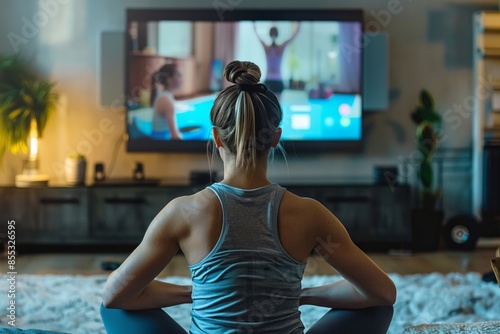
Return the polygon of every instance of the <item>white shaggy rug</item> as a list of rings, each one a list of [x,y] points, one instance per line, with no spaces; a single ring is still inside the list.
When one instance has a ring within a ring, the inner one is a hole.
[[[409,325],[444,323],[472,322],[500,320],[500,288],[496,284],[482,282],[480,273],[456,274],[403,275],[391,275],[397,287],[398,295],[394,310],[394,317],[388,333],[395,334],[402,333]],[[74,333],[90,333],[94,334],[105,333],[99,314],[101,299],[100,294],[106,280],[106,276],[58,276],[18,275],[16,279],[16,327],[23,329],[40,329]],[[8,327],[7,309],[9,300],[7,296],[8,288],[7,276],[0,274],[0,327]],[[190,304],[164,309],[187,330],[190,324]],[[311,306],[301,306],[302,320],[307,329],[328,310]],[[315,276],[303,278],[303,286],[311,286],[325,284],[341,279],[337,276]],[[185,277],[169,277],[166,281],[178,284],[190,284],[190,279]]]

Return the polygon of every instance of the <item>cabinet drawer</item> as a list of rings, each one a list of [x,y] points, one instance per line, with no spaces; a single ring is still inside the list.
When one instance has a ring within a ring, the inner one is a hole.
[[[111,239],[117,241],[123,240],[140,241],[150,223],[166,204],[176,196],[162,189],[119,188],[105,189],[101,189],[93,192],[92,213],[93,217],[92,222],[92,229],[91,233],[94,238],[100,238]]]
[[[87,237],[89,233],[88,222],[88,199],[87,190],[82,188],[73,189],[57,188],[45,188],[40,190],[38,201],[38,211],[39,229],[44,232],[38,237],[44,240],[50,241],[54,240],[63,241]]]
[[[39,230],[39,224],[36,213],[36,206],[38,195],[38,189],[30,189],[9,187],[7,188],[0,188],[0,214],[2,221],[2,226],[6,226],[8,220],[14,220],[16,223],[16,240],[21,242],[30,238],[31,235],[36,235]]]

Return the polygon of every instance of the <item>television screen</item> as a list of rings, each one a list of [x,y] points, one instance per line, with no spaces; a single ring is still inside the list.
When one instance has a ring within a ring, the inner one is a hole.
[[[224,20],[216,10],[129,10],[127,14],[127,62],[126,75],[128,150],[145,152],[192,151],[204,150],[211,134],[210,110],[218,93],[230,84],[223,77],[223,69],[231,60],[247,60],[256,63],[262,71],[261,81],[277,95],[283,110],[282,137],[286,148],[311,151],[330,151],[360,148],[362,139],[362,28],[362,12],[357,10],[343,11],[326,10],[310,11],[239,10],[224,13]]]

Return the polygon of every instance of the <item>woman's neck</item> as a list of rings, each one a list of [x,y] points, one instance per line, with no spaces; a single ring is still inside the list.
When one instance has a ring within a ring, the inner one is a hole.
[[[268,185],[272,183],[266,178],[240,178],[224,177],[224,179],[220,182],[226,184],[233,187],[243,189],[255,189],[263,187]]]
[[[224,178],[221,182],[228,185],[238,188],[245,189],[253,189],[262,187],[271,184],[267,177],[267,163],[257,163],[257,166],[248,170],[247,172],[234,168],[234,164],[230,164],[224,163]]]

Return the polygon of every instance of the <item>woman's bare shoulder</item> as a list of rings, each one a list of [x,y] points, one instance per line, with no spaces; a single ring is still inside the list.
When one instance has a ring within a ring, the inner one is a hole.
[[[283,196],[282,203],[282,207],[287,210],[297,211],[307,213],[317,210],[317,209],[323,205],[316,200],[312,198],[299,196],[287,190]]]
[[[218,205],[219,201],[217,197],[214,192],[207,188],[206,188],[191,195],[180,196],[174,199],[172,204],[175,208],[181,215],[182,220],[189,222],[196,221],[200,216],[204,216],[216,213],[220,210],[220,205]]]
[[[287,190],[284,194],[281,202],[279,211],[282,217],[286,217],[291,220],[297,220],[301,222],[310,228],[313,228],[319,218],[318,217],[319,213],[323,210],[324,206],[316,200],[308,197],[302,197],[295,194]]]
[[[174,108],[174,104],[172,100],[167,96],[165,95],[161,95],[158,99],[157,105],[157,109],[164,110],[169,108],[173,109]]]

